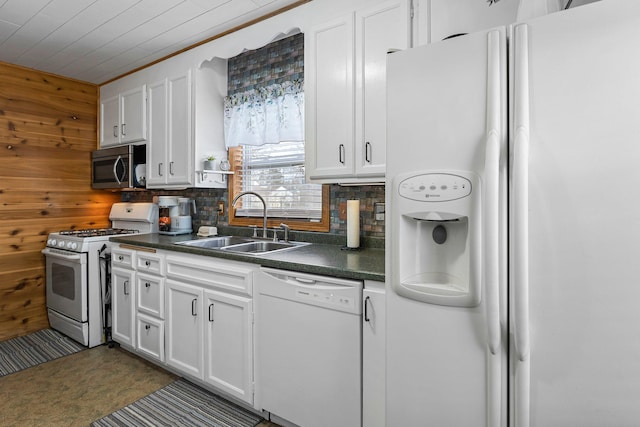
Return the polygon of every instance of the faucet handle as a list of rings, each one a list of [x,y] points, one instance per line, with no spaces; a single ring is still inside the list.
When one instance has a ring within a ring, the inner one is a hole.
[[[279,228],[274,228],[273,231],[273,242],[278,242],[278,234]]]
[[[257,232],[257,225],[249,225],[249,228],[253,229],[253,233],[252,238],[256,238],[258,237]]]
[[[289,241],[289,231],[290,227],[286,224],[282,223],[280,224],[280,228],[284,230],[284,241],[287,242]]]

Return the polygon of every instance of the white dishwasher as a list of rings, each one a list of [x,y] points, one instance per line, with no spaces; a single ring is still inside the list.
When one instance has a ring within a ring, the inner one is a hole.
[[[261,268],[254,283],[257,294],[255,305],[256,355],[256,398],[261,408],[279,417],[303,427],[324,426],[361,427],[362,406],[361,377],[362,335],[361,331],[362,293],[363,286],[361,282],[267,268]]]

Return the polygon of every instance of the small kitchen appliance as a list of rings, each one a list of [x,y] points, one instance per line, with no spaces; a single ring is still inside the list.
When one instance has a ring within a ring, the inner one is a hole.
[[[158,196],[159,218],[159,234],[173,235],[188,234],[192,233],[192,228],[191,207],[194,214],[196,211],[195,200],[188,198],[177,198],[169,196]]]
[[[177,234],[187,234],[192,232],[192,221],[191,214],[196,212],[195,200],[188,198],[178,198],[178,215],[171,218],[171,231]],[[193,207],[193,213],[191,210]]]
[[[97,189],[113,189],[142,188],[146,187],[146,144],[137,145],[128,144],[96,150],[92,152],[92,188]]]
[[[158,196],[157,202],[158,206],[159,221],[158,219],[159,233],[162,234],[170,234],[171,228],[171,218],[178,216],[178,203],[177,198],[169,196]]]
[[[48,234],[46,246],[42,251],[46,258],[46,279],[45,283],[48,317],[50,326],[86,346],[94,347],[106,341],[105,326],[109,324],[110,293],[108,275],[108,258],[110,251],[109,240],[110,236],[143,233],[158,232],[158,206],[152,203],[117,203],[112,206],[109,218],[112,222],[112,228],[71,230],[64,230]]]

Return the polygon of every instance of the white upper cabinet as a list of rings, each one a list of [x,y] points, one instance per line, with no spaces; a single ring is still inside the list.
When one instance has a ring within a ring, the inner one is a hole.
[[[223,98],[226,94],[226,83],[227,79],[226,60],[216,58],[202,61],[197,65],[192,65],[187,60],[177,56],[101,87],[101,146],[105,146],[105,139],[112,138],[106,145],[127,142],[146,141],[147,149],[146,180],[147,188],[155,189],[222,188],[227,186],[226,177],[219,173],[202,173],[202,163],[207,156],[215,156],[217,164],[226,157],[223,128]],[[115,122],[122,116],[122,126],[110,124]],[[142,123],[141,127],[134,127],[130,123]]]
[[[517,1],[500,1],[490,4],[486,1],[468,0],[414,0],[415,15],[414,38],[414,46],[437,42],[453,35],[475,32],[499,26],[508,25],[516,21],[518,7],[521,2]]]
[[[100,111],[100,146],[105,147],[119,144],[145,141],[147,137],[146,86],[142,85],[123,92],[111,97],[101,100]]]
[[[192,89],[191,70],[185,73],[150,84],[148,89],[149,109],[149,140],[147,148],[147,188],[167,188],[192,186],[194,177],[192,160],[193,146],[193,140]]]
[[[354,81],[353,77],[354,47],[354,19],[352,13],[318,26],[305,33],[305,94],[306,170],[307,178],[311,180],[327,177],[344,177],[353,175],[354,101]]]
[[[386,149],[386,55],[390,49],[405,49],[410,46],[411,34],[410,0],[396,0],[381,3],[373,7],[351,13],[312,28],[305,33],[306,167],[308,180],[315,182],[337,182],[344,183],[378,181],[384,180]]]
[[[359,177],[384,177],[386,165],[386,58],[389,50],[398,49],[407,49],[410,45],[410,14],[407,1],[394,1],[360,12],[356,12],[356,45],[358,49],[356,53],[356,80],[355,175]]]

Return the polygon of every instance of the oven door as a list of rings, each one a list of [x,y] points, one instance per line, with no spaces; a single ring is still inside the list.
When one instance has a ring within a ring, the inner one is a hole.
[[[46,257],[46,303],[48,308],[79,322],[87,322],[88,318],[87,301],[87,284],[88,280],[87,267],[87,253],[77,253],[51,248],[45,248],[42,252]]]

